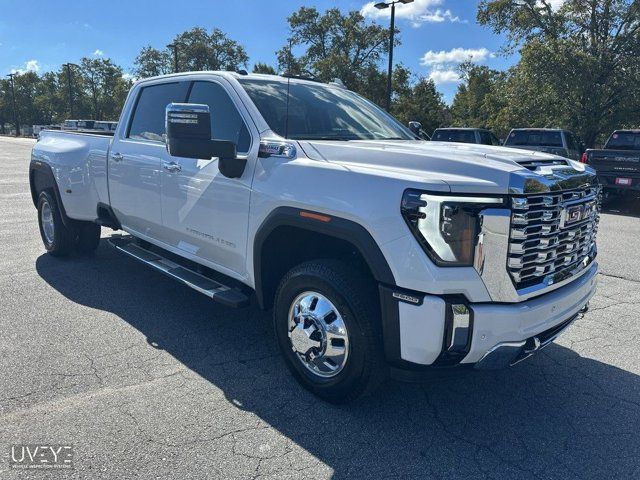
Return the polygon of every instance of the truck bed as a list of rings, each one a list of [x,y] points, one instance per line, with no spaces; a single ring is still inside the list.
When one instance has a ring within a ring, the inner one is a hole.
[[[65,210],[70,217],[80,220],[96,220],[97,216],[96,204],[101,203],[108,204],[107,177],[107,160],[112,137],[104,134],[70,131],[45,130],[41,133],[37,142],[32,151],[32,162],[40,161],[45,164],[49,164],[56,179],[59,191]]]

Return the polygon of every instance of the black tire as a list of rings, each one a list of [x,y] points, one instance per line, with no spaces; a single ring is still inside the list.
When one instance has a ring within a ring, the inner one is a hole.
[[[282,280],[277,291],[274,306],[274,326],[277,342],[287,365],[297,380],[307,389],[326,401],[333,403],[345,403],[372,392],[387,378],[387,370],[382,343],[379,300],[375,281],[342,262],[334,260],[317,260],[300,264],[288,272]],[[289,309],[298,295],[309,290],[319,293],[330,301],[337,309],[347,327],[349,342],[349,351],[343,368],[336,376],[329,378],[318,376],[303,365],[298,356],[292,349],[288,324]]]
[[[101,229],[100,225],[90,222],[81,222],[76,229],[77,234],[76,239],[76,247],[77,251],[83,254],[91,254],[98,248],[100,241],[101,233]]]
[[[60,211],[55,198],[48,191],[44,191],[39,194],[37,206],[39,228],[43,243],[47,252],[54,256],[62,257],[70,254],[74,247],[74,242],[75,236],[73,231],[64,225]],[[43,223],[43,213],[46,209],[47,216],[50,211],[53,231],[48,230],[45,234],[45,227]]]

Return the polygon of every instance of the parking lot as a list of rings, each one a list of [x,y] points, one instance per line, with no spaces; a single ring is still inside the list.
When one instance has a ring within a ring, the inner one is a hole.
[[[340,478],[640,478],[640,201],[617,201],[603,212],[599,234],[600,287],[587,315],[541,354],[507,371],[437,375],[421,385],[390,382],[380,393],[352,405],[337,407],[322,403],[295,383],[278,355],[271,330],[270,315],[257,309],[229,310],[116,252],[104,239],[95,256],[59,260],[44,254],[28,186],[28,162],[33,140],[0,138],[0,443],[0,478]],[[74,470],[34,472],[13,470],[8,465],[11,444],[73,444]]]

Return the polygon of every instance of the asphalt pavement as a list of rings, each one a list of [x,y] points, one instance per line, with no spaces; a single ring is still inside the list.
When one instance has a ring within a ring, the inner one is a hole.
[[[623,200],[610,205],[602,215],[599,237],[599,290],[586,317],[572,326],[557,342],[522,364],[508,370],[434,376],[429,382],[417,384],[389,382],[382,391],[355,404],[338,407],[324,404],[295,384],[285,367],[274,344],[269,315],[253,307],[241,310],[228,309],[115,251],[103,240],[95,256],[57,259],[44,253],[28,186],[28,162],[33,140],[0,138],[0,477],[49,479],[216,478],[432,478],[441,479],[640,478],[640,200]],[[10,468],[10,446],[19,444],[73,445],[73,470],[24,471]]]

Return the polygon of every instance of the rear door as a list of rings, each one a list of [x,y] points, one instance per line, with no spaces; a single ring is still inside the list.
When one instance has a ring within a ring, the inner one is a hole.
[[[164,81],[160,83],[145,85],[137,93],[134,105],[129,115],[130,123],[116,134],[109,156],[109,182],[110,202],[114,212],[124,228],[132,233],[147,237],[152,240],[164,240],[161,207],[161,187],[163,163],[171,160],[165,147],[165,109],[168,104],[174,102],[185,102],[188,91],[189,81]]]
[[[258,148],[257,141],[258,135],[237,95],[223,79],[194,81],[187,102],[208,105],[211,113],[212,138],[233,141],[237,146],[238,155],[248,155],[247,165],[242,178],[231,179],[223,176],[219,171],[217,158],[203,159],[171,158],[178,165],[173,170],[162,170],[162,201],[163,221],[167,243],[191,256],[205,264],[210,263],[218,270],[236,277],[244,277],[246,273],[245,255],[246,251],[251,179]]]

